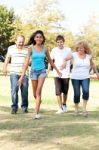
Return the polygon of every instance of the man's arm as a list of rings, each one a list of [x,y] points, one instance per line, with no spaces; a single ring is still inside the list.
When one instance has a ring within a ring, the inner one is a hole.
[[[10,57],[8,57],[8,54],[5,59],[5,61],[3,67],[3,73],[5,77],[7,74],[7,67],[10,60]]]

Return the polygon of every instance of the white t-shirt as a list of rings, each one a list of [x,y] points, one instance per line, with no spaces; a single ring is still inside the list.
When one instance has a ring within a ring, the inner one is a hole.
[[[7,57],[10,57],[11,59],[10,70],[10,74],[16,74],[21,75],[23,68],[23,66],[25,62],[27,55],[28,52],[26,48],[24,48],[21,50],[17,49],[16,45],[13,45],[8,48]],[[28,71],[26,71],[27,76],[28,75]]]
[[[50,55],[53,60],[54,58],[54,62],[56,66],[62,74],[62,77],[60,78],[69,78],[70,76],[70,61],[67,61],[66,66],[63,70],[60,70],[60,66],[63,64],[64,60],[64,58],[65,58],[69,55],[71,55],[71,48],[64,47],[63,49],[59,49],[58,47],[54,48],[53,48]],[[54,77],[59,77],[59,76],[54,68],[53,71]]]
[[[91,60],[92,56],[88,54],[85,55],[87,56],[83,59],[79,58],[78,54],[79,53],[76,52],[72,53],[73,61],[73,68],[71,74],[71,79],[75,79],[82,80],[88,78],[90,78],[89,72],[90,66],[90,58]]]

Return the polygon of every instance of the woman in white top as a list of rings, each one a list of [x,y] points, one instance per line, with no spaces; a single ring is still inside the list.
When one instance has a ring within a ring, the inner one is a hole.
[[[86,118],[88,115],[88,113],[86,109],[88,98],[89,100],[89,88],[90,80],[90,76],[89,71],[91,66],[92,67],[96,74],[99,79],[99,75],[94,64],[92,60],[92,54],[90,49],[88,45],[85,41],[81,41],[77,43],[76,48],[76,52],[72,53],[72,55],[65,58],[65,63],[68,60],[73,59],[73,68],[71,74],[72,83],[74,91],[74,96],[75,110],[75,114],[76,116],[79,115],[78,106],[80,102],[80,87],[82,87],[82,91],[83,95],[82,94],[83,102],[83,114]],[[62,68],[64,66],[63,64]]]

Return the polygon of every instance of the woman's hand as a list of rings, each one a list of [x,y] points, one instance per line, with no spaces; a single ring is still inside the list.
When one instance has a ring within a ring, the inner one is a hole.
[[[20,77],[18,81],[18,85],[21,87],[24,77],[25,76],[21,77]]]
[[[61,76],[62,78],[62,73],[59,71],[57,71],[57,72],[60,78]]]
[[[60,70],[64,70],[62,69],[66,68],[66,62],[65,62],[60,66]]]

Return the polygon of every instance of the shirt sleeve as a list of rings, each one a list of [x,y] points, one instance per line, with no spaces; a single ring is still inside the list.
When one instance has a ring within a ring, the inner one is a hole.
[[[71,52],[71,55],[73,59],[75,59],[76,53],[77,52]]]
[[[9,46],[7,53],[7,57],[11,57],[11,48]]]
[[[89,55],[89,59],[92,59],[93,56],[91,55]]]

